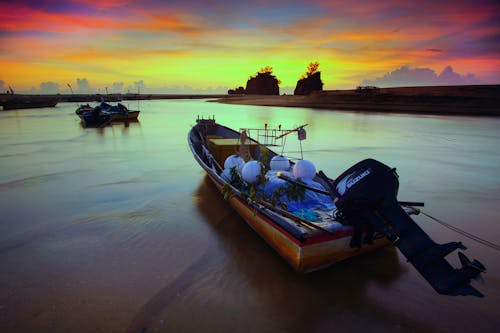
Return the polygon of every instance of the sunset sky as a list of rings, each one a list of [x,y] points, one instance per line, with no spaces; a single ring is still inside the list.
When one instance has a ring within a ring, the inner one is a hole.
[[[451,66],[451,73],[465,82],[500,84],[500,1],[429,0],[407,1],[385,0],[378,1],[344,0],[280,1],[224,1],[212,0],[178,1],[145,0],[137,1],[115,0],[89,1],[85,0],[0,1],[0,83],[3,88],[11,86],[17,91],[55,87],[65,93],[69,82],[75,89],[87,87],[95,92],[99,89],[122,90],[140,85],[146,90],[188,86],[197,89],[244,86],[248,77],[267,65],[274,67],[274,74],[282,81],[281,87],[294,86],[311,61],[318,61],[325,89],[351,89],[365,81],[400,74],[401,68],[407,77],[417,73],[416,69],[426,69],[438,76],[447,66]]]

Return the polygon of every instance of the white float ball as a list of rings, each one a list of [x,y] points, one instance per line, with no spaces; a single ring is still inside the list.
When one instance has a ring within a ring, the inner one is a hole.
[[[270,162],[270,166],[271,170],[279,170],[284,171],[289,169],[290,167],[290,161],[286,157],[279,155],[277,155],[273,157]]]
[[[236,167],[239,173],[240,171],[241,173],[242,168],[245,163],[243,159],[239,156],[234,154],[226,158],[225,162],[224,163],[224,169],[231,169],[229,168]]]
[[[261,166],[259,162],[254,160],[253,160],[244,164],[244,165],[241,172],[243,180],[244,180],[248,183],[253,183],[258,181],[259,177],[261,174]]]
[[[300,160],[294,165],[293,171],[293,175],[297,178],[312,179],[315,177],[316,173],[316,169],[314,165],[311,161],[307,160]]]

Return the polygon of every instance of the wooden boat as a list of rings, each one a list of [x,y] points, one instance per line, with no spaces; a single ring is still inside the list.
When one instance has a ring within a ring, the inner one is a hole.
[[[122,104],[120,102],[116,105],[111,105],[107,103],[103,102],[95,107],[93,107],[88,104],[84,104],[79,106],[75,112],[79,116],[89,113],[96,112],[108,116],[112,122],[131,121],[137,121],[140,111],[136,110],[130,110]]]
[[[36,108],[55,107],[59,101],[58,98],[45,97],[40,95],[7,95],[3,95],[3,98],[0,98],[0,106],[2,106],[3,110],[26,109],[32,108]]]
[[[324,201],[325,194],[329,194],[330,203],[321,202],[317,205],[310,205],[303,210],[284,209],[285,205],[270,201],[265,195],[259,195],[259,186],[248,183],[242,185],[241,179],[233,177],[240,166],[233,166],[228,174],[226,162],[237,152],[246,161],[241,172],[244,180],[246,166],[258,159],[265,170],[272,168],[271,163],[278,155],[249,134],[250,129],[243,129],[239,132],[219,124],[213,119],[198,119],[188,134],[188,143],[195,159],[205,171],[230,204],[248,224],[298,272],[309,272],[324,268],[340,261],[385,247],[396,245],[409,261],[439,293],[450,295],[483,295],[468,283],[484,271],[484,267],[476,260],[472,262],[459,253],[463,267],[455,270],[443,257],[456,249],[465,247],[457,241],[442,245],[434,243],[409,216],[419,211],[412,206],[424,205],[417,203],[400,203],[395,198],[398,186],[396,170],[372,159],[361,161],[334,180],[314,171],[309,182],[284,175],[291,170],[276,171],[276,176],[288,183],[305,189],[305,193],[320,192]],[[292,130],[269,130],[266,125],[262,138],[272,138],[270,145],[276,144],[276,140],[294,132],[305,138],[304,125]],[[290,169],[297,169],[299,162],[290,162]]]
[[[268,206],[264,201],[250,204],[244,194],[233,186],[234,195],[229,198],[228,202],[265,241],[271,245],[297,272],[308,272],[323,268],[340,261],[390,245],[389,240],[380,237],[374,240],[372,244],[358,248],[349,246],[353,233],[353,227],[341,224],[333,218],[334,210],[316,212],[323,217],[319,221],[311,222],[289,213],[285,213],[281,208]],[[197,161],[207,173],[218,189],[222,192],[224,185],[229,183],[221,175],[225,159],[239,150],[240,133],[223,126],[207,121],[201,121],[191,131],[188,138],[190,147]],[[264,147],[267,151],[269,160],[278,155],[252,139],[248,144],[253,154],[257,153],[257,147]],[[314,179],[321,183],[319,178]]]
[[[118,102],[117,105],[111,105],[104,102],[100,104],[101,112],[106,113],[110,115],[112,121],[137,121],[140,111],[136,110],[130,110],[124,105]]]
[[[139,116],[140,112],[139,110],[130,110],[122,112],[107,111],[103,111],[109,113],[112,121],[137,121]]]

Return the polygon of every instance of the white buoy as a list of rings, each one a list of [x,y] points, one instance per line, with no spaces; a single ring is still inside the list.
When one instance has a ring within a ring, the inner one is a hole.
[[[226,158],[225,162],[224,163],[224,169],[229,169],[233,167],[236,167],[239,173],[240,172],[241,173],[243,166],[245,163],[243,159],[239,156],[235,154],[233,154]]]
[[[244,180],[248,183],[253,183],[258,181],[261,174],[261,166],[259,162],[254,160],[252,160],[246,163],[245,163],[243,167],[241,172],[243,180]]]
[[[277,170],[284,171],[289,170],[290,166],[290,161],[285,157],[281,155],[277,155],[273,157],[270,162],[270,166],[271,170]]]
[[[300,160],[294,165],[293,170],[293,174],[295,178],[313,179],[315,177],[316,173],[316,169],[314,165],[311,161],[307,160]]]

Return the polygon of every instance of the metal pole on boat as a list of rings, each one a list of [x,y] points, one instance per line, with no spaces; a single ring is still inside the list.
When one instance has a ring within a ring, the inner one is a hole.
[[[279,178],[291,183],[292,184],[299,186],[311,191],[321,194],[329,196],[331,196],[330,192],[325,190],[320,189],[297,181],[285,175],[278,171],[277,175]],[[424,207],[425,204],[422,202],[400,201],[398,201],[399,204],[403,206],[418,207]],[[324,174],[321,170],[320,173]]]

